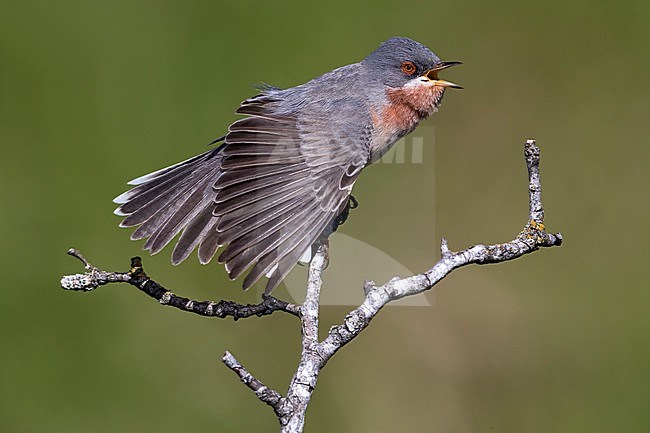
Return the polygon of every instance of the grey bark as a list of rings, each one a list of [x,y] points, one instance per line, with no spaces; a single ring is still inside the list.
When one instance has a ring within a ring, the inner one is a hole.
[[[297,369],[291,381],[285,396],[267,387],[250,373],[230,352],[226,351],[222,360],[261,401],[272,407],[279,421],[282,433],[301,433],[304,427],[306,410],[317,383],[320,372],[335,353],[359,335],[384,306],[393,301],[428,291],[455,269],[471,264],[498,263],[515,259],[543,248],[562,245],[562,234],[550,234],[545,230],[539,171],[539,149],[533,140],[527,140],[524,153],[529,179],[529,218],[524,228],[512,241],[490,245],[476,245],[461,251],[453,252],[444,237],[441,242],[441,259],[425,272],[406,278],[394,278],[380,286],[371,281],[366,282],[363,288],[365,296],[364,301],[347,315],[341,324],[332,326],[324,340],[319,341],[319,297],[323,282],[322,277],[328,254],[326,244],[319,245],[309,267],[309,273],[305,300],[301,305],[291,304],[267,295],[259,305],[243,305],[228,301],[194,301],[178,296],[147,277],[144,272],[139,258],[132,259],[132,269],[126,273],[115,273],[103,271],[89,264],[77,250],[69,250],[70,254],[82,260],[89,272],[65,277],[60,281],[64,289],[87,291],[112,282],[128,282],[164,304],[206,316],[242,318],[282,311],[298,316],[301,322],[302,336],[302,355]]]

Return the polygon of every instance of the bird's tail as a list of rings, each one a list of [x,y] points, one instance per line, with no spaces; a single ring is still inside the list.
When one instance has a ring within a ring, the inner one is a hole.
[[[186,259],[194,248],[198,247],[199,259],[201,263],[208,263],[218,249],[217,234],[215,227],[216,219],[212,217],[212,205],[216,194],[212,187],[221,175],[222,147],[208,151],[185,161],[140,177],[128,182],[135,187],[113,199],[120,206],[114,211],[117,215],[125,217],[121,223],[120,227],[132,227],[139,226],[131,235],[132,240],[148,238],[144,246],[151,254],[155,254],[165,247],[179,232],[183,232],[172,254],[172,263],[177,264]]]

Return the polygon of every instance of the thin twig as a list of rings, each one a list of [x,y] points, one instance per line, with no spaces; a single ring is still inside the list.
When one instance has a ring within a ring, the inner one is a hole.
[[[236,373],[244,384],[253,391],[260,400],[273,408],[277,413],[280,402],[282,401],[282,396],[276,391],[266,386],[252,375],[229,351],[226,351],[222,358],[223,363],[234,372]]]

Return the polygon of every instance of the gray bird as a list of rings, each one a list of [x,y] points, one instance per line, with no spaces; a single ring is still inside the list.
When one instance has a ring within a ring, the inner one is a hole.
[[[230,125],[226,135],[214,141],[222,144],[193,158],[135,179],[128,183],[134,187],[113,200],[120,205],[114,213],[124,217],[120,227],[137,227],[130,237],[134,240],[147,238],[143,248],[154,254],[164,248],[177,234],[182,233],[173,251],[171,262],[175,265],[184,260],[197,248],[200,263],[207,264],[219,248],[223,248],[217,261],[224,263],[232,280],[251,268],[242,285],[246,290],[266,274],[269,278],[265,292],[269,293],[277,286],[322,234],[330,232],[337,216],[345,210],[354,184],[363,168],[379,159],[399,139],[414,130],[421,121],[437,110],[447,87],[462,88],[455,84],[438,78],[438,72],[461,62],[444,62],[424,45],[403,36],[385,41],[361,62],[338,68],[299,86],[283,89],[267,86],[260,89],[260,94],[242,102],[236,113],[245,116]]]

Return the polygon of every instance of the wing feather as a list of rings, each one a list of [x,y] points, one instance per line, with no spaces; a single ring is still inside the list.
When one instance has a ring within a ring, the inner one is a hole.
[[[228,214],[221,218],[217,226],[218,236],[219,243],[223,245],[229,243],[268,222],[280,215],[297,212],[305,204],[298,198],[294,197],[269,208],[265,213],[254,214],[246,213],[240,218],[234,219]]]
[[[136,186],[116,199],[120,205],[116,212],[125,216],[121,226],[137,226],[132,238],[148,238],[143,247],[155,254],[182,232],[172,254],[173,264],[181,263],[196,248],[201,263],[209,262],[221,246],[225,247],[219,256],[219,262],[224,262],[231,278],[235,278],[250,270],[243,284],[246,289],[272,270],[271,277],[266,287],[267,293],[278,285],[304,253],[330,225],[348,198],[358,174],[369,158],[368,132],[357,118],[364,106],[344,105],[349,112],[337,112],[337,119],[345,118],[344,124],[330,124],[333,101],[311,98],[300,87],[288,90],[268,89],[262,94],[243,102],[236,113],[246,116],[230,125],[222,146],[178,164],[135,179]]]
[[[260,260],[251,270],[245,279],[244,284],[254,284],[262,276],[267,274],[271,269],[276,268],[266,286],[265,292],[269,293],[273,290],[296,264],[300,258],[319,236],[330,221],[328,214],[313,211],[307,225],[303,224],[300,228],[294,231],[288,236],[284,238],[271,255]]]
[[[251,272],[256,271],[254,276],[248,279],[251,284],[243,284],[248,287],[258,280],[255,275],[263,276],[273,267],[282,256],[283,251],[287,248],[287,241],[291,241],[297,233],[301,233],[323,214],[315,212],[316,208],[306,208],[290,216],[283,227],[278,228],[263,238],[257,240],[257,242],[240,251],[233,249],[237,253],[233,255],[229,250],[230,244],[220,256],[219,260],[227,264],[227,268],[233,279],[240,275],[248,268],[253,265]],[[222,256],[228,254],[228,260],[222,259]]]

